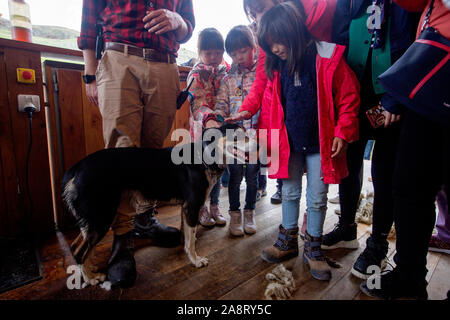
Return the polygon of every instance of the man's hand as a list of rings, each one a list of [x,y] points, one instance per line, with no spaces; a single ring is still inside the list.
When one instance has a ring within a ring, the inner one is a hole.
[[[96,106],[98,106],[98,93],[96,81],[94,81],[88,84],[85,84],[86,91],[86,95],[87,95],[89,101]]]
[[[146,16],[143,18],[144,26],[150,33],[155,33],[156,35],[160,35],[172,31],[176,31],[177,35],[177,40],[180,40],[186,37],[188,31],[186,23],[178,13],[165,9],[158,9],[158,10],[147,12]]]
[[[348,143],[344,140],[338,137],[335,137],[333,141],[332,149],[332,153],[331,158],[335,158],[339,156],[345,152],[347,148]]]
[[[389,112],[384,109],[383,114],[384,112],[385,117],[384,128],[386,128],[392,124],[399,121],[401,119],[401,115],[399,115],[393,114]]]
[[[252,116],[250,112],[248,111],[242,111],[235,115],[227,118],[225,118],[225,122],[237,122],[237,121],[250,119]]]
[[[87,49],[83,50],[83,56],[85,64],[85,68],[84,72],[85,74],[94,75],[96,74],[97,65],[97,61],[95,57],[95,51],[91,49]],[[88,84],[85,84],[86,91],[86,95],[89,101],[93,104],[97,106],[98,106],[98,94],[96,81],[94,81]]]

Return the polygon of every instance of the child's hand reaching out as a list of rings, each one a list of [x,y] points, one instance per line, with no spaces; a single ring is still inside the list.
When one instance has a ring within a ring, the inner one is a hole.
[[[333,141],[332,149],[332,153],[331,158],[335,158],[339,156],[345,152],[347,148],[348,144],[346,141],[338,137],[335,137]]]
[[[225,122],[236,122],[240,120],[246,120],[251,118],[252,116],[250,112],[246,111],[242,111],[230,117],[226,118],[225,117]]]

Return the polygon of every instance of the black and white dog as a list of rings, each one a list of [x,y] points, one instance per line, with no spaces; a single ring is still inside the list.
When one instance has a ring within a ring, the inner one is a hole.
[[[244,144],[236,144],[236,136],[226,135],[231,131],[244,131],[241,127],[234,124],[226,124],[216,130],[220,134],[220,138],[209,142],[191,143],[185,146],[163,149],[139,148],[127,148],[105,149],[91,154],[73,166],[65,173],[62,184],[64,201],[76,220],[81,232],[77,239],[72,243],[71,248],[77,262],[81,267],[85,281],[93,285],[105,280],[105,275],[93,273],[82,265],[93,251],[94,246],[103,238],[110,228],[117,211],[123,192],[129,193],[131,205],[143,200],[160,204],[181,205],[181,230],[184,234],[184,249],[191,263],[199,268],[208,265],[208,259],[197,255],[195,247],[196,229],[200,210],[211,190],[224,171],[226,157],[248,162],[250,152],[257,150],[257,144],[246,139]],[[223,161],[206,162],[202,157],[204,152],[209,150],[214,145],[212,156]],[[188,161],[178,164],[174,163],[174,153],[185,157],[189,152]],[[204,136],[208,133],[209,129],[204,131]]]

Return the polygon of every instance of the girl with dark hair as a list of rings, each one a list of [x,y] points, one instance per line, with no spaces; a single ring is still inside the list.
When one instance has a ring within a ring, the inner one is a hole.
[[[202,129],[218,125],[213,121],[204,122],[209,114],[215,112],[216,96],[218,90],[221,82],[227,71],[227,66],[223,64],[224,45],[224,41],[222,36],[218,30],[214,28],[206,28],[200,32],[198,40],[198,51],[199,61],[189,73],[187,83],[193,82],[190,89],[191,94],[190,99],[191,108],[190,125],[192,139],[195,141],[201,138]],[[212,227],[215,225],[225,225],[226,221],[219,209],[220,183],[220,179],[210,192],[210,211],[205,204],[200,211],[199,219],[199,223],[206,227]]]
[[[217,102],[216,107],[217,112],[221,112],[223,116],[229,116],[238,112],[241,105],[244,99],[248,94],[255,78],[256,66],[256,58],[255,60],[256,47],[255,40],[252,32],[248,26],[239,25],[231,29],[226,38],[225,43],[225,47],[227,52],[233,61],[232,65],[227,75],[223,78],[216,98]],[[254,216],[257,191],[258,176],[260,167],[259,163],[249,163],[245,164],[235,163],[228,163],[228,169],[230,173],[230,178],[228,187],[230,224],[229,227],[230,234],[234,236],[242,236],[245,234],[254,234],[257,230]],[[251,119],[239,123],[247,129],[251,130],[257,128],[258,113]],[[242,212],[240,200],[240,185],[245,175],[246,185],[245,205]]]
[[[271,148],[271,129],[279,130],[279,159],[271,159],[271,165],[278,168],[273,177],[283,179],[282,223],[279,228],[278,238],[274,245],[263,250],[261,258],[272,263],[277,263],[298,255],[298,223],[303,171],[307,171],[307,226],[303,256],[304,261],[309,265],[311,273],[317,280],[330,280],[331,271],[321,250],[322,232],[326,211],[328,184],[337,183],[347,175],[346,158],[346,144],[358,139],[358,130],[359,84],[354,74],[347,65],[343,57],[345,47],[324,42],[316,42],[306,28],[303,9],[298,3],[284,2],[267,11],[261,20],[258,32],[258,41],[266,55],[265,70],[272,87],[271,102],[262,106],[261,114],[265,113],[269,116],[261,119],[260,128],[268,129],[268,152]],[[251,110],[245,110],[251,114]]]
[[[337,0],[297,0],[304,8],[307,19],[305,24],[309,31],[316,39],[330,41],[332,33],[332,23],[335,11]],[[249,94],[244,101],[240,111],[247,110],[252,110],[252,114],[256,113],[262,105],[265,105],[272,95],[271,90],[271,84],[268,80],[264,71],[265,59],[265,54],[261,49],[258,57],[258,61],[256,73],[256,78]],[[243,3],[244,10],[248,18],[253,21],[252,26],[257,30],[257,25],[265,13],[274,6],[286,0],[244,0]],[[278,178],[277,192],[271,198],[271,203],[279,205],[282,201],[281,192],[282,186],[282,182]],[[250,116],[244,113],[240,113],[233,117],[237,120],[246,119]],[[267,117],[262,109],[261,118]]]

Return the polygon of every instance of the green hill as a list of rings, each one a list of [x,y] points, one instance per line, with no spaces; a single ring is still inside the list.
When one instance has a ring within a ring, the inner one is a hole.
[[[55,26],[33,25],[32,28],[33,38],[33,42],[39,44],[50,46],[58,47],[77,50],[77,37],[79,36],[79,32],[68,28]],[[10,21],[0,17],[0,38],[11,39]],[[178,53],[179,57],[178,60],[178,64],[183,63],[198,55],[196,53],[181,47]]]

